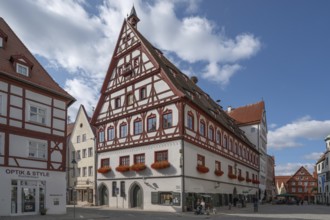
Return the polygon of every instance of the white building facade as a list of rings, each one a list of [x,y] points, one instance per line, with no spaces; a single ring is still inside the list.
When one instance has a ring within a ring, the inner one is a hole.
[[[161,51],[151,45],[137,30],[137,24],[139,20],[133,8],[129,17],[124,22],[101,92],[100,98],[92,119],[92,123],[97,129],[97,149],[98,155],[97,168],[98,201],[100,205],[122,208],[139,208],[147,210],[170,211],[179,211],[192,210],[199,199],[205,200],[207,207],[226,205],[235,200],[246,198],[251,199],[257,194],[259,179],[259,154],[243,133],[214,101],[196,85],[197,78],[190,79],[165,58]]]
[[[81,105],[77,114],[75,122],[70,137],[68,149],[68,158],[67,165],[69,173],[68,178],[69,200],[70,205],[74,203],[81,205],[95,205],[95,188],[96,184],[95,173],[95,145],[94,130],[90,124],[90,120],[83,105]],[[73,159],[77,163],[73,164]],[[76,191],[76,197],[74,195]]]
[[[330,167],[329,163],[330,151],[330,135],[329,135],[325,138],[326,150],[325,152],[316,164],[316,169],[318,181],[318,187],[316,197],[316,203],[321,204],[329,204],[330,202],[330,194],[329,190],[330,186]]]
[[[13,32],[4,20],[0,17],[0,36],[2,43],[0,47],[0,175],[1,179],[0,198],[0,216],[19,215],[35,215],[44,210],[51,214],[62,214],[66,212],[66,194],[65,167],[66,145],[65,141],[67,108],[75,99],[58,86]]]

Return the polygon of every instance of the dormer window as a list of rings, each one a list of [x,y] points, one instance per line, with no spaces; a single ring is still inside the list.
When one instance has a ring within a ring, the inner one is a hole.
[[[29,76],[29,68],[26,66],[19,63],[17,63],[16,66],[16,72],[25,76]]]

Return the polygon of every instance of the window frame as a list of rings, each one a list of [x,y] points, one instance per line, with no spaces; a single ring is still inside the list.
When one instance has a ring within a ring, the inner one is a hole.
[[[208,129],[208,138],[209,140],[214,141],[214,129],[212,125],[210,125]]]
[[[30,103],[28,107],[29,107],[29,121],[33,123],[37,123],[39,124],[46,125],[47,123],[47,108],[37,105]],[[37,111],[32,113],[35,114],[36,119],[33,119],[33,116],[31,116],[32,112],[31,113],[31,108],[35,108],[36,110]],[[38,111],[42,110],[45,113],[43,114],[42,114]]]
[[[119,157],[119,165],[122,166],[129,166],[130,164],[130,156],[128,155],[124,156]]]
[[[120,138],[126,138],[128,135],[128,127],[126,122],[122,122],[124,123],[121,123],[119,127],[120,129]]]
[[[48,158],[48,147],[46,142],[32,140],[28,140],[28,157],[31,158],[41,160],[47,160]],[[35,146],[30,146],[33,144],[35,144]],[[43,155],[38,155],[41,154]]]
[[[98,134],[98,141],[101,143],[105,142],[105,133],[103,129],[99,131]]]
[[[92,157],[93,155],[93,147],[89,147],[88,150],[88,157]]]
[[[114,108],[116,109],[121,108],[121,97],[116,97],[114,100]]]
[[[147,91],[146,87],[142,87],[141,89],[140,87],[140,93],[139,91],[140,96],[140,100],[143,100],[147,98]]]
[[[206,125],[204,120],[202,120],[204,119],[200,120],[199,133],[201,136],[205,137],[205,131]]]
[[[134,124],[133,128],[134,126],[134,135],[139,135],[143,133],[143,126],[142,119],[140,118],[136,118],[138,119],[135,119],[133,123]]]
[[[28,76],[30,75],[29,71],[29,67],[21,63],[17,62],[16,63],[16,73],[20,74],[21,75],[29,77]],[[22,70],[25,70],[23,73]]]
[[[164,150],[160,151],[155,151],[154,154],[154,162],[168,161],[168,150]]]
[[[102,158],[100,161],[100,167],[110,167],[110,158]]]
[[[215,163],[215,171],[221,171],[221,162],[216,160]]]
[[[108,141],[111,141],[115,139],[115,128],[113,126],[109,126],[111,127],[108,127],[107,131],[107,135]]]
[[[205,156],[198,154],[197,155],[197,166],[205,166]]]
[[[187,128],[190,130],[194,130],[194,116],[192,112],[190,110],[187,114]]]
[[[134,164],[141,164],[139,163],[145,164],[145,154],[143,153],[141,154],[135,154],[134,157]]]
[[[148,116],[147,121],[147,131],[150,132],[155,132],[157,128],[157,122],[156,115],[152,114],[153,115]]]
[[[219,130],[216,132],[216,144],[220,145],[221,147],[221,136],[222,138],[221,133]]]
[[[93,166],[88,166],[88,176],[93,176]]]
[[[172,127],[173,127],[173,117],[172,110],[169,110],[165,111],[162,115],[162,120],[163,126],[162,124],[163,129],[168,129]]]
[[[126,96],[126,106],[130,106],[134,104],[134,97],[133,93],[128,93]]]

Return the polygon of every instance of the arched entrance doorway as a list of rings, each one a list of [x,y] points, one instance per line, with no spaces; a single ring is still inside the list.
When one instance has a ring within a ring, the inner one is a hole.
[[[131,208],[138,208],[142,209],[143,207],[143,192],[142,188],[139,184],[135,183],[134,183],[131,188],[130,191],[130,202]]]
[[[99,189],[99,197],[100,205],[109,205],[109,192],[106,186],[102,184]]]

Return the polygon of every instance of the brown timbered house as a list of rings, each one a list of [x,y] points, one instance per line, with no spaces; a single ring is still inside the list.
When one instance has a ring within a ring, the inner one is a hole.
[[[100,205],[108,205],[112,207],[170,211],[192,210],[197,199],[205,199],[207,206],[218,206],[225,205],[235,198],[245,197],[250,198],[258,192],[259,153],[255,147],[246,137],[243,132],[225,112],[202,89],[197,86],[197,77],[189,78],[167,59],[161,51],[153,46],[137,29],[138,19],[134,6],[129,16],[125,19],[101,90],[101,94],[91,122],[97,129],[98,175],[98,201]]]
[[[66,125],[67,109],[75,100],[54,81],[19,39],[4,20],[0,17],[0,175],[1,179],[0,196],[0,216],[13,215],[22,215],[39,214],[42,210],[47,209],[48,213],[59,214],[66,212],[66,172],[65,160],[66,156]]]

